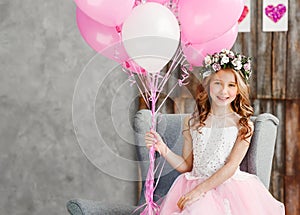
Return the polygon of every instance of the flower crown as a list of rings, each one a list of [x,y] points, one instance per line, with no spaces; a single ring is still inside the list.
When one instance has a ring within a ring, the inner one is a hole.
[[[212,55],[207,55],[204,59],[202,69],[203,75],[202,73],[203,77],[204,78],[215,72],[216,72],[221,69],[231,68],[241,75],[241,76],[245,81],[247,83],[252,72],[251,67],[251,58],[234,52],[226,49],[222,49],[220,53],[215,53]]]

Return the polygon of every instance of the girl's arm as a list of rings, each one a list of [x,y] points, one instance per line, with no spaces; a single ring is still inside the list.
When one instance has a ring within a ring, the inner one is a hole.
[[[192,149],[192,139],[189,131],[188,120],[189,122],[189,117],[184,118],[183,132],[184,142],[183,147],[182,156],[178,155],[171,151],[168,147],[163,141],[159,134],[156,132],[151,130],[151,131],[146,133],[145,138],[146,145],[149,149],[154,143],[155,150],[159,152],[168,162],[171,166],[179,172],[183,173],[186,172],[191,171],[192,167],[193,160]]]
[[[225,182],[228,179],[233,176],[246,154],[249,147],[250,142],[252,135],[250,137],[245,140],[241,140],[238,138],[227,160],[226,164],[217,171],[210,177],[202,183],[200,184],[191,191],[180,198],[177,204],[180,209],[184,208],[186,204],[189,204],[199,199],[201,195]],[[253,132],[253,123],[251,121],[250,125]]]

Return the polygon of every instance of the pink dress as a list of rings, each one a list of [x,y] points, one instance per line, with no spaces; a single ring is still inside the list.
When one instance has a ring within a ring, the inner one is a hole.
[[[285,214],[284,205],[272,196],[257,176],[244,172],[238,169],[233,176],[217,187],[201,195],[200,199],[187,206],[182,210],[177,207],[177,203],[181,196],[187,193],[210,176],[225,164],[226,159],[229,155],[237,137],[238,129],[234,126],[222,128],[211,128],[203,127],[200,133],[195,130],[191,130],[191,134],[193,141],[193,152],[194,158],[192,171],[187,173],[181,174],[174,182],[168,193],[165,197],[161,205],[160,215],[165,215],[245,215],[281,215]]]

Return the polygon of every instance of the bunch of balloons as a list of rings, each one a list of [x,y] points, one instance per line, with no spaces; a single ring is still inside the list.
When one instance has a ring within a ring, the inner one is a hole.
[[[204,56],[218,52],[225,48],[230,50],[236,39],[238,31],[237,24],[244,7],[243,0],[137,0],[75,0],[77,6],[76,15],[78,28],[85,41],[95,50],[101,54],[121,64],[128,71],[129,79],[138,76],[138,81],[132,80],[137,86],[152,113],[152,130],[156,127],[155,116],[162,105],[156,109],[155,105],[164,86],[170,77],[171,72],[180,64],[187,60],[191,66],[201,66]],[[149,152],[149,168],[145,184],[145,192],[146,206],[141,215],[159,214],[159,207],[153,200],[153,194],[155,189],[154,178],[155,150],[152,146]],[[166,97],[170,94],[175,87],[185,85],[189,74],[183,67],[183,73]],[[172,63],[167,72],[163,73],[160,72],[171,59]]]
[[[139,71],[146,71],[152,73],[158,72],[171,60],[180,45],[187,61],[193,66],[201,66],[204,56],[219,51],[224,48],[230,49],[233,45],[236,39],[238,32],[238,20],[242,12],[244,5],[243,0],[149,0],[74,0],[77,6],[76,14],[77,24],[80,32],[85,41],[96,51],[128,68],[134,69],[139,67]]]

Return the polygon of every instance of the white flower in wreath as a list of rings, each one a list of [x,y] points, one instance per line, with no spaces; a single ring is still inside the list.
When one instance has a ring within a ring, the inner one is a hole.
[[[223,49],[220,51],[226,54],[229,54],[229,50],[227,49]]]
[[[219,57],[214,57],[213,60],[214,63],[218,63],[219,59]]]
[[[210,56],[206,56],[204,60],[205,64],[208,65],[212,63],[212,60]]]
[[[203,73],[203,78],[205,78],[211,75],[212,73],[212,71],[208,70]]]
[[[229,58],[234,59],[235,56],[233,52],[231,51],[229,51],[228,56]]]
[[[232,62],[232,63],[234,66],[236,70],[240,70],[242,68],[242,64],[240,60],[236,59],[235,58]]]
[[[223,56],[221,60],[221,65],[223,65],[229,62],[229,57],[225,56]]]

